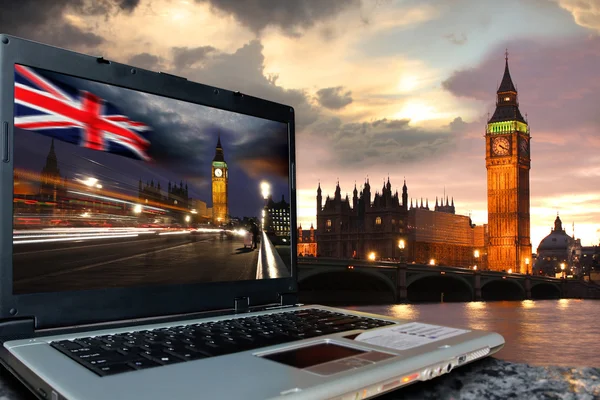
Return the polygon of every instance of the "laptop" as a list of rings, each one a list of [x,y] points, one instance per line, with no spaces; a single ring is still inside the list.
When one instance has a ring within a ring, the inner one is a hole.
[[[504,344],[503,337],[495,333],[440,326],[324,306],[298,304],[296,245],[296,192],[294,108],[252,96],[195,83],[178,76],[154,72],[2,34],[0,38],[0,262],[0,357],[2,364],[40,399],[92,400],[97,399],[323,399],[370,398],[415,382],[432,379],[470,362],[496,353]]]

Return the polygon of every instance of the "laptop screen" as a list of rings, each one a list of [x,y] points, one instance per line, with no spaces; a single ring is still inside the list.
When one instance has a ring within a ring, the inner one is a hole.
[[[289,136],[287,124],[213,108],[15,64],[13,247],[13,293],[18,294],[158,285],[236,281],[289,277],[292,257],[290,235]]]

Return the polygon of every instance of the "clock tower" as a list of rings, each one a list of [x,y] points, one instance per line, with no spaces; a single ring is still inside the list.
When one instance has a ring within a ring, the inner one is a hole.
[[[518,94],[510,75],[508,64],[508,53],[506,53],[506,60],[503,78],[497,92],[497,99],[495,112],[487,123],[485,139],[486,143],[487,190],[488,196],[488,221],[489,239],[487,251],[488,255],[488,266],[490,270],[526,273],[532,264],[531,257],[532,251],[530,237],[530,134],[528,123],[519,110]]]
[[[218,225],[228,223],[228,217],[229,213],[228,206],[228,169],[227,164],[225,161],[223,149],[221,145],[220,136],[219,136],[216,148],[215,156],[212,162],[212,198],[213,224]]]

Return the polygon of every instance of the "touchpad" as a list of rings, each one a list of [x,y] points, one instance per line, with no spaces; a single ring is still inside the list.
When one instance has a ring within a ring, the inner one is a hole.
[[[372,351],[367,351],[340,345],[329,342],[325,342],[269,354],[260,356],[261,357],[293,367],[306,370],[321,375],[329,375],[373,364],[379,361],[393,357],[396,355]]]

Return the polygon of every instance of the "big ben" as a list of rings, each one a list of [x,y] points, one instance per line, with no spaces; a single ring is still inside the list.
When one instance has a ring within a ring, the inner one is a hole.
[[[215,225],[219,225],[228,223],[228,169],[227,164],[225,161],[223,149],[221,145],[220,137],[219,135],[214,158],[212,162],[212,198],[213,222]]]
[[[510,76],[507,52],[504,74],[497,92],[497,99],[495,112],[487,123],[486,134],[486,157],[488,204],[488,227],[489,233],[488,252],[488,266],[490,270],[526,273],[531,262],[530,219],[530,132],[528,123],[519,110],[518,94]]]

